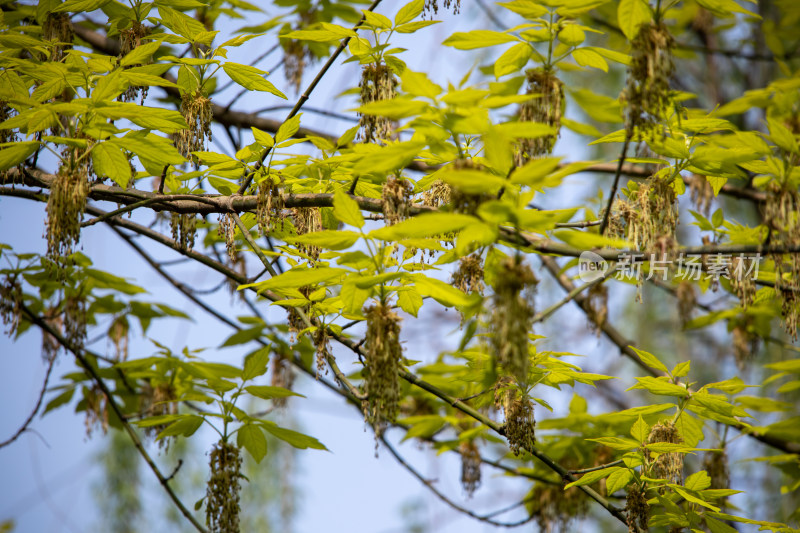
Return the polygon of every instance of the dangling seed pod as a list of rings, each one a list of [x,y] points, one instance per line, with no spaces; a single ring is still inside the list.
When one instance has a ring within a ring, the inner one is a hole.
[[[574,519],[578,519],[587,513],[588,507],[587,500],[578,487],[572,487],[565,491],[562,484],[551,484],[537,483],[531,495],[529,507],[531,515],[535,516],[541,532],[562,531],[570,531],[569,525]],[[563,467],[569,470],[580,468],[579,463],[571,457],[560,461]]]
[[[438,0],[425,0],[424,11],[428,16],[431,16],[438,13]],[[443,5],[444,9],[449,9],[452,5],[454,14],[459,14],[461,6],[461,0],[444,0]]]
[[[696,304],[696,298],[694,286],[691,282],[683,281],[677,285],[676,293],[678,304],[678,312],[682,326],[685,326],[691,319],[692,313]]]
[[[629,533],[638,533],[638,531],[648,531],[649,509],[649,504],[647,503],[646,488],[636,483],[632,483],[628,488],[625,510],[629,529]]]
[[[759,349],[760,341],[760,337],[753,332],[753,320],[751,315],[744,315],[744,319],[736,322],[732,330],[733,349],[737,367],[743,370]]]
[[[239,533],[240,491],[241,465],[242,461],[239,448],[232,444],[221,440],[213,448],[210,454],[210,478],[207,485],[206,498],[206,523],[210,533]]]
[[[400,318],[388,305],[379,303],[365,309],[364,313],[367,319],[367,331],[364,346],[364,389],[367,396],[367,405],[366,416],[378,435],[382,432],[387,423],[393,423],[396,417],[400,393],[399,372],[402,367],[402,349],[399,338],[400,332]]]
[[[219,214],[217,233],[219,237],[225,241],[227,253],[229,258],[232,263],[236,263],[237,253],[235,241],[236,224],[231,213]]]
[[[429,189],[423,193],[423,205],[438,208],[449,203],[450,203],[452,189],[450,185],[441,180],[436,180],[431,185]]]
[[[627,240],[636,244],[637,249],[647,253],[656,253],[660,260],[662,255],[672,256],[677,248],[676,230],[678,222],[678,212],[677,199],[674,189],[666,180],[654,176],[636,188],[630,189],[628,201],[618,199],[614,205],[614,213],[608,231],[609,235]]]
[[[73,38],[73,34],[70,19],[67,13],[49,13],[46,18],[42,26],[43,40],[51,42],[50,47],[51,51],[50,56],[50,62],[60,62],[64,57],[64,51],[71,48],[71,43]]]
[[[710,209],[714,198],[714,191],[712,186],[706,177],[702,175],[694,174],[692,179],[689,183],[690,194],[690,198],[697,211],[708,217],[710,213]]]
[[[85,294],[81,291],[76,294],[68,294],[63,301],[63,311],[64,335],[70,346],[80,349],[84,346],[87,328],[87,313],[88,303]]]
[[[669,87],[674,68],[672,52],[674,40],[666,26],[662,22],[642,24],[632,43],[632,55],[627,80],[627,86],[620,98],[627,103],[625,124],[628,135],[632,135],[635,129],[649,130],[662,119],[669,106]]]
[[[676,452],[660,453],[656,460],[651,464],[649,477],[669,480],[670,483],[681,484],[683,479],[683,454]],[[679,444],[684,442],[673,423],[658,423],[652,427],[648,439],[648,444],[659,443],[668,443]],[[648,451],[648,461],[651,461],[651,459]]]
[[[280,220],[282,225],[284,218],[283,211],[284,205],[283,198],[280,193],[279,184],[275,184],[271,177],[267,177],[262,181],[258,183],[257,202],[257,209],[256,216],[260,233],[265,236],[270,233],[274,222]]]
[[[57,338],[44,330],[42,333],[42,357],[44,361],[49,363],[56,357],[61,345]],[[63,329],[63,317],[57,305],[52,307],[47,307],[41,315],[45,323],[52,328],[55,332],[62,333]]]
[[[142,45],[142,40],[149,32],[149,28],[138,21],[133,20],[130,27],[120,30],[120,50],[119,59],[125,57],[128,53]],[[131,86],[117,99],[128,102],[134,100],[141,94],[140,102],[143,104],[149,90],[149,86]],[[125,68],[132,68],[136,66],[142,66],[139,64],[125,66]]]
[[[91,388],[83,387],[84,398],[83,402],[85,407],[86,416],[85,421],[86,433],[87,437],[91,437],[94,427],[99,425],[104,434],[107,433],[108,425],[108,402],[106,396],[96,384]]]
[[[89,190],[88,175],[84,172],[70,169],[65,166],[60,169],[53,182],[46,209],[47,213],[46,229],[48,246],[47,255],[57,271],[63,275],[62,269],[66,264],[65,258],[72,254],[74,245],[78,243],[80,238],[80,224]]]
[[[143,416],[152,417],[177,414],[178,412],[177,395],[174,387],[168,383],[159,383],[154,387],[148,382],[142,389],[140,396],[141,400],[140,407],[140,411]],[[145,427],[145,434],[154,440],[169,424],[159,424],[152,426]],[[167,450],[174,437],[166,437],[157,441],[160,449]]]
[[[170,221],[173,240],[178,243],[180,250],[190,250],[193,248],[196,231],[196,218],[194,214],[184,214],[172,212]]]
[[[481,484],[481,457],[477,446],[473,440],[459,442],[459,452],[461,456],[461,480],[462,486],[468,497],[471,497],[475,491]]]
[[[703,461],[703,468],[708,473],[711,483],[710,488],[716,490],[730,488],[730,481],[728,457],[724,446],[721,451],[710,451],[705,453]]]
[[[271,386],[279,387],[291,390],[295,377],[290,360],[280,353],[276,353],[272,359]],[[272,400],[274,407],[282,408],[286,406],[288,401],[287,397],[275,398]]]
[[[606,285],[599,283],[592,286],[587,293],[588,308],[590,312],[587,315],[589,319],[589,327],[599,336],[606,321],[608,313],[608,291]]]
[[[484,282],[483,284],[484,274],[483,265],[480,254],[476,253],[460,259],[458,269],[453,273],[452,280],[452,285],[463,292],[470,293],[474,291],[482,294],[484,289]]]
[[[765,224],[770,231],[770,243],[778,247],[795,247],[800,246],[800,191],[789,187],[771,183],[768,189],[764,218]],[[784,320],[784,328],[793,340],[797,340],[797,326],[800,310],[795,294],[800,287],[800,253],[780,254],[770,254],[775,264],[776,276],[775,288],[782,298],[782,313]]]
[[[313,340],[316,350],[316,377],[319,378],[323,372],[327,375],[327,359],[330,354],[330,345],[328,332],[326,327],[318,327],[314,334]]]
[[[362,106],[373,102],[390,100],[396,97],[397,80],[392,71],[384,62],[363,65],[360,86],[360,97]],[[392,135],[394,129],[392,121],[385,117],[374,115],[360,115],[359,123],[360,127],[359,138],[363,143],[372,143],[389,139]]]
[[[0,285],[0,316],[2,319],[3,325],[7,327],[3,332],[10,337],[14,335],[19,325],[22,312],[21,307],[23,300],[23,295],[22,288],[16,277],[4,276],[2,285]]]
[[[293,209],[292,215],[297,234],[302,235],[309,233],[313,233],[322,230],[322,223],[321,212],[319,208],[312,207],[310,208],[297,208]],[[297,249],[308,256],[312,265],[318,260],[321,250],[318,246],[299,244]]]
[[[508,441],[512,453],[518,456],[521,449],[531,449],[535,442],[535,425],[533,404],[527,394],[519,390],[519,386],[511,384],[510,378],[501,378],[495,388],[495,404],[498,409],[502,408],[505,417],[504,434]]]
[[[177,131],[175,138],[175,146],[184,157],[190,158],[193,151],[205,151],[206,143],[211,141],[212,137],[211,127],[212,113],[211,101],[198,90],[193,93],[183,93],[181,99],[181,112],[189,128]]]
[[[730,283],[740,301],[742,308],[746,309],[751,305],[757,291],[755,281],[752,275],[758,260],[752,257],[745,257],[742,253],[739,257],[732,257],[730,269]]]
[[[556,130],[556,134],[530,139],[524,139],[519,143],[515,156],[515,162],[518,167],[524,165],[528,160],[550,154],[559,135],[562,115],[565,101],[564,96],[563,83],[549,70],[539,68],[526,71],[528,84],[527,95],[540,95],[520,105],[517,118],[521,122],[533,122],[542,123],[552,127]]]
[[[492,315],[490,319],[491,343],[494,353],[494,362],[520,383],[526,383],[530,364],[528,335],[532,330],[532,321],[534,314],[532,294],[538,281],[529,267],[518,259],[507,258],[501,265],[494,290]]]
[[[107,333],[109,339],[113,343],[115,351],[115,357],[116,361],[121,362],[127,360],[129,343],[129,322],[124,314],[115,317],[110,326]]]
[[[406,219],[410,214],[410,198],[413,188],[408,181],[391,176],[383,186],[382,191],[382,209],[387,225],[394,225]]]

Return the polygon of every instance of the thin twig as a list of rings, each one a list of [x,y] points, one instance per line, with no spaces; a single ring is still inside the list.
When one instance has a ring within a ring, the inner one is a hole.
[[[614,179],[603,218],[602,224],[600,225],[599,234],[604,235],[608,225],[613,204],[616,195],[623,166],[627,155],[627,151],[633,134],[631,132],[626,135],[621,154],[617,167]]]
[[[50,358],[47,368],[43,384],[34,408],[28,417],[19,429],[8,439],[0,443],[0,449],[14,442],[27,430],[40,409],[47,390],[47,387],[56,358],[54,353]]]
[[[170,498],[186,519],[201,533],[208,533],[206,529],[201,525],[184,505],[175,493],[165,477],[145,449],[138,435],[129,423],[110,390],[94,368],[85,357],[84,353],[91,355],[87,350],[76,347],[42,319],[28,309],[24,304],[20,304],[20,308],[28,320],[53,337],[66,349],[73,353],[78,362],[100,389],[112,410],[119,420],[138,451],[155,475]]]

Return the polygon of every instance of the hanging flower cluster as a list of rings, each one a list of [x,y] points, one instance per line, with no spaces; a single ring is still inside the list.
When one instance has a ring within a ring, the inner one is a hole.
[[[240,484],[242,459],[239,448],[229,442],[222,440],[215,444],[210,454],[210,478],[207,485],[206,496],[206,523],[211,533],[239,533],[240,494]]]
[[[365,309],[364,313],[367,319],[367,331],[364,346],[364,390],[367,396],[366,417],[378,433],[382,432],[386,424],[394,422],[397,414],[400,395],[399,373],[402,367],[402,349],[399,338],[400,332],[400,317],[392,311],[391,307],[382,303],[378,303]]]
[[[398,82],[390,67],[382,62],[363,65],[360,85],[360,97],[362,105],[374,102],[392,100],[396,95],[396,89]],[[366,143],[373,143],[388,139],[392,136],[394,128],[392,121],[386,117],[374,115],[359,114],[359,121],[360,129],[359,138]]]
[[[542,123],[552,127],[556,130],[555,134],[529,139],[524,139],[519,143],[515,157],[517,166],[521,166],[527,161],[534,158],[551,154],[558,137],[565,103],[563,84],[550,70],[539,68],[529,69],[526,73],[528,84],[526,93],[532,96],[531,100],[521,104],[518,113],[518,121],[523,122],[531,122]]]

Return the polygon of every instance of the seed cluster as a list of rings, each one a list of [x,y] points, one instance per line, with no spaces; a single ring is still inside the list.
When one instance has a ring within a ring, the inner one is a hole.
[[[294,381],[295,376],[292,367],[291,362],[287,357],[280,353],[275,353],[272,359],[272,363],[271,386],[280,387],[286,389],[291,389]],[[272,400],[274,407],[282,408],[286,406],[288,401],[288,397],[283,397],[279,398],[275,398]]]
[[[174,386],[168,383],[159,383],[154,386],[149,382],[142,388],[141,395],[141,413],[149,417],[178,414],[177,395]],[[160,424],[152,426],[145,427],[145,434],[151,438],[155,438],[162,431],[166,428],[168,424]],[[168,449],[170,442],[175,438],[168,437],[158,441],[159,447],[165,450]]]
[[[639,530],[648,531],[649,509],[649,504],[647,503],[646,488],[636,483],[629,485],[626,501],[626,505],[625,509],[629,533],[638,533]]]
[[[661,479],[667,479],[670,483],[681,484],[683,479],[683,454],[676,452],[661,453],[651,464],[650,477]],[[659,443],[670,443],[679,444],[684,442],[673,423],[657,423],[652,428],[648,437],[648,444]]]
[[[531,496],[531,513],[535,516],[540,531],[544,532],[559,531],[570,531],[569,525],[573,520],[585,515],[588,509],[588,503],[586,498],[576,486],[565,491],[562,484],[547,484],[541,483],[536,485]],[[562,462],[562,466],[567,469],[580,468],[578,462],[570,458]]]
[[[481,484],[481,459],[478,447],[473,440],[459,442],[459,452],[462,460],[461,469],[461,479],[462,487],[470,498]]]
[[[236,263],[238,254],[236,248],[235,241],[236,224],[231,213],[219,214],[219,216],[217,232],[219,237],[225,241],[227,253],[231,263]]]
[[[425,0],[424,10],[426,14],[430,15],[434,14],[438,14],[438,0]],[[461,6],[461,0],[443,0],[443,7],[448,10],[452,5],[454,14],[459,14]]]
[[[694,286],[691,282],[685,281],[681,281],[676,288],[676,294],[678,305],[678,311],[681,323],[684,327],[691,319],[691,316],[697,301]]]
[[[316,362],[316,376],[318,380],[323,371],[326,375],[328,373],[327,366],[327,359],[330,354],[330,343],[327,327],[318,327],[314,335],[313,340],[315,346]]]
[[[552,127],[556,130],[556,134],[530,139],[523,139],[517,147],[516,164],[520,166],[530,159],[550,154],[559,135],[561,120],[565,103],[564,96],[563,83],[549,70],[539,68],[526,71],[528,84],[526,93],[532,96],[539,95],[520,105],[517,118],[521,122],[533,122],[542,123]]]
[[[505,422],[503,427],[505,436],[513,453],[518,456],[521,449],[529,449],[535,444],[535,425],[533,404],[527,394],[519,390],[518,386],[511,384],[510,378],[501,378],[495,390],[495,403],[498,408],[503,408]]]
[[[482,260],[479,253],[475,253],[460,259],[458,269],[453,273],[452,280],[452,285],[463,292],[470,293],[474,291],[482,294],[484,289],[484,273]]]
[[[210,478],[207,485],[206,498],[206,523],[211,533],[239,533],[240,491],[241,466],[242,462],[239,448],[234,445],[224,441],[219,441],[213,448],[210,454]]]
[[[108,428],[108,402],[106,396],[96,384],[91,387],[93,388],[84,387],[84,396],[86,419],[85,417],[86,436],[90,437],[95,426],[99,425],[105,435]]]
[[[406,180],[392,176],[388,178],[382,189],[382,209],[387,225],[394,225],[404,220],[409,217],[410,213],[411,200],[410,199],[413,188],[410,183]]]
[[[757,290],[755,282],[752,275],[747,274],[753,272],[758,260],[753,257],[745,257],[741,255],[732,258],[730,268],[731,275],[730,280],[731,285],[743,308],[746,309],[752,304]]]
[[[283,199],[280,193],[279,185],[275,184],[269,177],[258,183],[257,194],[257,207],[256,216],[258,223],[259,230],[262,235],[267,235],[272,230],[273,224],[277,221],[283,222]]]
[[[708,217],[710,213],[710,209],[714,198],[714,191],[712,186],[705,176],[694,174],[692,179],[689,184],[690,194],[690,198],[697,211]]]
[[[728,457],[724,447],[720,452],[712,451],[706,452],[703,461],[703,468],[709,475],[711,484],[710,489],[730,489],[730,477],[728,461]]]
[[[71,48],[71,43],[73,38],[73,34],[69,17],[67,13],[49,13],[46,18],[42,26],[43,40],[52,42],[51,47],[50,61],[55,62],[60,62],[64,57],[64,50]]]
[[[292,210],[292,215],[297,234],[300,235],[317,232],[322,230],[322,224],[321,209],[314,207],[308,208],[296,208]],[[297,249],[308,256],[312,265],[318,260],[321,252],[320,248],[312,245],[300,244]]]
[[[23,296],[22,287],[15,277],[4,276],[2,285],[0,285],[0,316],[2,319],[3,325],[7,327],[3,332],[9,336],[13,336],[19,326],[21,315],[21,305],[23,301]]]
[[[608,314],[608,291],[606,285],[599,283],[592,286],[587,293],[589,324],[593,331],[599,335],[606,321]]]
[[[114,318],[108,330],[108,336],[114,346],[115,352],[115,359],[118,361],[127,361],[129,344],[129,323],[125,315],[121,314]]]
[[[765,224],[770,231],[770,243],[779,247],[795,247],[800,246],[800,192],[788,186],[783,186],[773,183],[768,190],[764,216]],[[795,291],[800,289],[800,253],[772,254],[776,272],[776,281],[775,288],[782,298],[782,314],[786,331],[793,339],[797,340],[797,327],[800,314],[800,304],[795,295]]]
[[[378,303],[365,309],[364,313],[367,319],[367,329],[365,342],[364,371],[364,390],[367,396],[366,416],[378,435],[382,432],[386,424],[394,422],[397,414],[400,395],[399,373],[402,367],[402,348],[400,342],[400,317],[386,304]]]
[[[193,151],[202,151],[206,149],[206,143],[211,141],[212,137],[211,127],[212,113],[211,101],[201,93],[198,89],[192,93],[183,93],[181,99],[181,106],[180,110],[189,128],[180,130],[175,134],[175,146],[184,157],[190,158]]]
[[[87,314],[88,304],[86,296],[81,289],[78,293],[72,294],[67,294],[63,301],[63,311],[64,335],[69,345],[79,349],[83,348],[86,337],[87,327]]]
[[[392,100],[396,95],[397,80],[392,71],[384,62],[367,64],[362,67],[362,75],[360,83],[360,96],[362,105],[374,102]],[[360,118],[359,123],[360,127],[359,138],[366,143],[373,143],[391,138],[394,129],[392,121],[388,118],[376,115],[367,115],[359,114]]]
[[[507,374],[513,377],[520,383],[526,383],[530,364],[529,351],[529,333],[532,329],[532,320],[535,314],[532,299],[533,291],[538,281],[529,267],[517,259],[507,258],[500,266],[494,290],[492,314],[490,318],[491,340],[495,364],[500,366]]]
[[[60,169],[53,182],[47,204],[46,236],[48,245],[47,254],[58,272],[63,276],[63,268],[66,264],[65,258],[73,252],[74,245],[78,243],[80,238],[80,224],[89,190],[88,173],[79,169],[73,169],[65,166]]]
[[[753,330],[753,320],[751,315],[745,315],[745,318],[735,324],[732,330],[732,337],[734,354],[737,365],[740,369],[744,369],[752,358],[758,351],[760,346],[760,337]]]
[[[656,253],[659,258],[663,254],[672,255],[677,247],[676,232],[679,214],[676,194],[671,185],[664,179],[653,177],[644,183],[630,190],[627,200],[618,199],[615,204],[615,215],[612,215],[608,230],[610,235],[627,240],[635,244],[638,249],[646,253]]]
[[[632,135],[635,129],[650,130],[659,122],[668,108],[669,100],[669,83],[674,71],[674,65],[672,51],[675,45],[674,40],[667,27],[662,23],[651,22],[642,25],[631,43],[632,49],[631,62],[628,72],[627,85],[620,99],[627,103],[625,122],[627,134]]]
[[[431,185],[429,189],[422,193],[422,201],[423,205],[437,208],[450,203],[452,190],[449,184],[441,180],[435,180]]]
[[[184,214],[172,212],[170,221],[173,240],[178,243],[180,250],[191,250],[194,244],[196,232],[196,218],[194,214]]]
[[[142,40],[149,32],[149,28],[138,21],[133,20],[130,27],[120,30],[120,52],[119,57],[122,58],[130,52],[141,46]],[[149,86],[131,86],[118,98],[122,101],[128,102],[135,100],[140,95],[141,97],[140,102],[143,104],[149,90]],[[141,65],[130,65],[125,68],[130,68]]]

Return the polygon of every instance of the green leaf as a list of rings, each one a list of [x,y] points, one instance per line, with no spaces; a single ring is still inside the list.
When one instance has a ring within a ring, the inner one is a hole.
[[[633,346],[628,346],[633,350],[634,350],[641,360],[648,366],[664,373],[668,373],[667,367],[653,355],[648,352],[639,349]]]
[[[300,113],[282,123],[275,134],[275,143],[279,144],[293,137],[299,130],[302,113]]]
[[[277,398],[284,398],[291,397],[293,396],[306,398],[302,394],[296,393],[286,388],[275,386],[253,386],[245,387],[245,390],[254,396],[263,399],[269,400]]]
[[[251,380],[264,374],[267,370],[267,366],[270,359],[270,348],[265,346],[247,355],[244,362],[244,366],[242,372],[242,379],[245,381]]]
[[[36,141],[28,141],[9,144],[5,145],[0,151],[0,171],[5,171],[22,163],[39,148],[40,143]]]
[[[436,174],[441,180],[462,192],[469,194],[496,193],[502,187],[506,185],[506,181],[502,178],[485,171],[474,169],[457,169],[449,167]]]
[[[334,205],[334,216],[340,221],[351,226],[358,228],[362,228],[365,223],[357,202],[353,199],[341,189],[334,190],[333,207]]]
[[[633,425],[630,432],[633,438],[637,440],[640,443],[645,443],[648,439],[650,431],[650,427],[644,420],[640,414],[638,418]]]
[[[246,449],[258,464],[267,455],[267,441],[259,424],[249,423],[240,427],[237,432],[237,445]]]
[[[690,369],[691,361],[683,361],[685,362],[678,363],[673,369],[671,373],[672,377],[685,377],[688,373]]]
[[[585,32],[576,24],[566,24],[558,34],[558,40],[567,45],[573,47],[580,45],[585,39]]]
[[[410,22],[422,13],[424,6],[424,0],[413,0],[401,8],[395,16],[395,25],[401,25]]]
[[[256,287],[259,292],[272,289],[295,289],[305,286],[334,280],[343,276],[349,272],[348,270],[339,268],[320,267],[311,269],[294,269],[261,282],[245,285],[238,287],[241,289],[252,287]]]
[[[220,348],[236,346],[250,342],[259,338],[263,331],[263,326],[258,326],[250,328],[239,330],[235,332],[226,339]]]
[[[178,436],[189,437],[195,433],[202,425],[204,420],[203,417],[195,415],[179,415],[181,419],[179,419],[168,426],[157,435],[157,440],[172,436]]]
[[[266,148],[271,148],[275,142],[273,138],[270,134],[259,129],[251,126],[251,130],[254,136],[255,141],[260,145]]]
[[[70,386],[70,387],[66,389],[48,402],[42,414],[43,415],[57,408],[70,402],[74,394],[76,389]]]
[[[370,237],[385,240],[392,240],[414,238],[423,238],[452,233],[456,232],[471,224],[475,223],[477,219],[468,215],[453,213],[425,213],[392,226],[387,226],[369,233]]]
[[[673,484],[667,484],[672,489],[679,495],[688,501],[700,505],[713,511],[718,512],[721,508],[716,507],[695,495],[691,492],[685,489],[679,485]]]
[[[267,72],[252,66],[230,62],[226,62],[223,66],[224,71],[234,82],[248,90],[262,91],[270,93],[284,99],[288,98],[270,82],[263,78]]]
[[[146,63],[159,48],[161,45],[161,41],[153,41],[139,46],[133,49],[120,60],[120,66],[126,67]]]
[[[633,481],[633,474],[628,468],[623,468],[616,471],[611,474],[606,481],[606,490],[609,495],[613,494],[617,491],[625,488],[632,479]]]
[[[477,305],[481,300],[479,293],[473,293],[467,295],[447,283],[420,274],[414,276],[415,286],[420,295],[431,297],[439,303],[447,307],[455,307],[461,309],[467,309]]]
[[[199,37],[206,32],[205,26],[199,21],[179,11],[163,5],[159,5],[158,8],[162,23],[168,28],[190,41],[194,41]]]
[[[530,20],[534,20],[544,15],[548,12],[547,7],[537,2],[533,2],[529,0],[512,0],[514,1],[499,3],[497,4]]]
[[[663,395],[684,398],[689,396],[689,391],[683,386],[674,384],[668,381],[667,377],[657,378],[648,376],[646,377],[639,377],[635,378],[638,383],[626,390],[643,389],[657,395]]]
[[[92,148],[91,155],[95,172],[98,177],[108,177],[121,187],[126,188],[132,174],[128,159],[119,147],[111,143],[103,142],[95,144]]]
[[[419,310],[423,304],[422,296],[414,289],[399,291],[397,302],[401,309],[412,316],[417,317]]]
[[[519,39],[512,35],[488,30],[474,30],[469,32],[457,32],[443,42],[444,45],[448,45],[460,50],[468,50],[492,46],[509,42],[519,41]]]
[[[706,489],[711,486],[711,481],[709,476],[707,472],[702,470],[691,475],[685,480],[684,485],[687,489],[697,491],[701,491]]]
[[[598,53],[589,49],[582,48],[575,50],[572,54],[572,56],[578,64],[578,65],[592,67],[608,73],[608,65],[604,58]]]
[[[67,0],[67,1],[55,8],[52,12],[56,13],[67,12],[73,12],[77,13],[82,12],[90,12],[99,9],[107,4],[111,0]]]
[[[376,28],[385,29],[389,29],[392,27],[392,23],[390,19],[383,15],[375,12],[366,10],[362,10],[363,16],[364,14],[366,24],[370,25]]]
[[[622,467],[612,467],[586,473],[578,480],[567,484],[564,488],[564,491],[574,486],[583,486],[592,484],[620,470],[624,470],[627,471],[627,469]]]
[[[307,449],[309,448],[321,450],[327,450],[327,448],[316,439],[310,436],[272,424],[263,424],[264,429],[279,439],[284,441],[296,448],[301,449]]]
[[[775,144],[783,150],[790,153],[798,154],[798,144],[792,132],[782,124],[776,120],[768,117],[767,121],[770,133],[770,137]]]
[[[528,62],[533,53],[531,47],[528,43],[518,43],[510,48],[499,57],[495,63],[494,68],[494,74],[496,78],[509,74],[520,72]]]
[[[632,41],[636,36],[641,25],[652,20],[652,13],[647,3],[643,0],[620,0],[617,10],[618,20],[620,28],[629,41]]]

